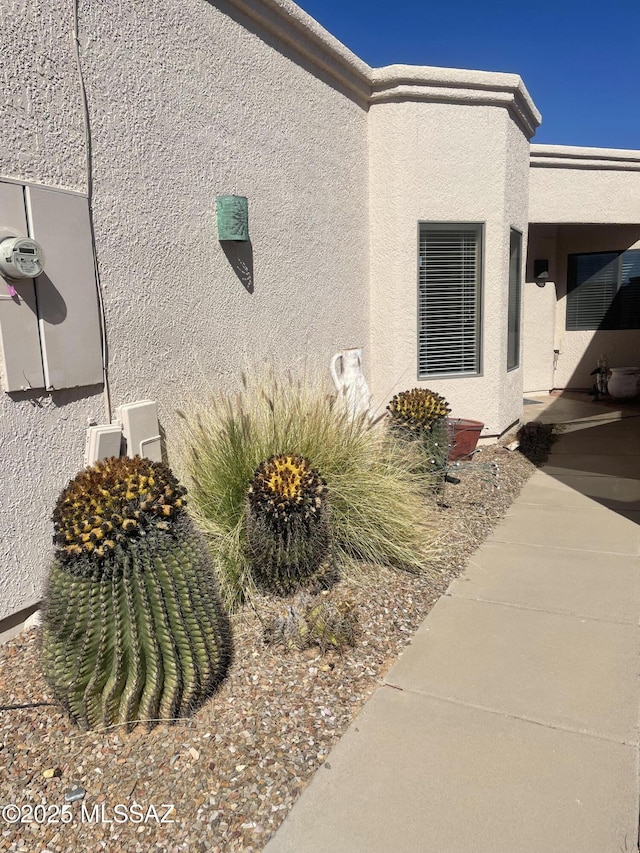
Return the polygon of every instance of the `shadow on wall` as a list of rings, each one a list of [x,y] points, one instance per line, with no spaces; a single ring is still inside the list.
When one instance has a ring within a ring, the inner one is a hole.
[[[34,408],[62,408],[66,406],[91,397],[97,397],[103,393],[103,384],[55,391],[46,391],[42,388],[6,393],[13,402],[29,401]]]
[[[51,325],[57,325],[63,322],[67,316],[67,306],[62,295],[44,271],[37,279],[37,291],[39,296],[38,303],[38,313],[41,320]]]
[[[221,240],[220,243],[225,254],[236,275],[248,293],[253,294],[254,290],[254,273],[253,250],[251,241],[239,241]]]

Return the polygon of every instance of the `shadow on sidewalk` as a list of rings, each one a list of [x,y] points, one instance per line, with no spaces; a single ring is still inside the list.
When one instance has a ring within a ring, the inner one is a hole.
[[[595,402],[586,393],[571,392],[556,396],[525,399],[524,418],[528,421],[537,420],[558,425],[559,435],[551,450],[548,462],[541,468],[542,472],[602,505],[640,525],[640,404],[620,405],[619,401],[604,399]]]

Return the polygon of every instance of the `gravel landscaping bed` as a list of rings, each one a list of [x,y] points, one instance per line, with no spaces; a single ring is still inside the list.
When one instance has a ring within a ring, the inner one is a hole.
[[[260,851],[353,718],[374,690],[435,602],[509,506],[534,468],[521,454],[496,446],[482,448],[471,461],[452,471],[461,483],[445,485],[436,510],[441,537],[436,579],[380,569],[366,573],[366,580],[340,584],[341,595],[352,603],[359,619],[357,645],[342,655],[313,648],[295,653],[264,645],[262,621],[274,606],[265,599],[233,616],[235,663],[220,690],[193,718],[159,725],[148,733],[141,724],[128,734],[122,727],[82,733],[54,703],[51,696],[40,673],[39,628],[23,634],[0,648],[0,807],[17,804],[0,814],[0,851],[56,852],[91,851]],[[83,797],[63,809],[66,791],[80,787]],[[7,709],[32,703],[32,707]]]

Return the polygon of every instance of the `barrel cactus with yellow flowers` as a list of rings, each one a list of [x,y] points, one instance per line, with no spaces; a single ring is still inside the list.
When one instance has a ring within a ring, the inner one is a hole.
[[[258,466],[248,490],[245,519],[247,543],[253,577],[258,587],[266,591],[285,595],[299,588],[326,565],[330,548],[330,530],[326,483],[307,458],[292,454],[278,454],[270,457]]]
[[[427,471],[441,475],[446,467],[449,451],[449,439],[447,417],[451,410],[444,397],[426,388],[415,388],[395,395],[387,407],[390,417],[390,424],[393,431],[402,437],[420,442]]]
[[[62,491],[53,513],[55,554],[47,584],[43,630],[43,661],[45,676],[57,697],[80,726],[87,729],[145,721],[149,728],[159,720],[171,721],[195,711],[213,692],[226,673],[231,657],[230,626],[218,599],[209,553],[184,509],[186,492],[167,466],[140,457],[107,459],[81,471]]]

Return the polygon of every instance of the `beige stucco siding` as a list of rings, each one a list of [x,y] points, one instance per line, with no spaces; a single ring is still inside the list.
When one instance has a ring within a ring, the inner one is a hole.
[[[162,0],[152,5],[80,3],[80,55],[87,92],[92,139],[96,246],[104,295],[113,406],[145,397],[157,400],[171,458],[177,434],[176,408],[214,388],[234,388],[242,366],[268,359],[283,367],[302,360],[321,367],[337,349],[368,343],[368,216],[366,104],[331,72],[331,38],[327,36],[327,70],[312,63],[232,5]],[[3,487],[0,491],[0,618],[39,597],[50,553],[51,509],[58,492],[82,465],[87,421],[105,422],[101,388],[51,396],[32,394],[20,401],[0,394]],[[71,46],[71,4],[57,0],[45,4],[27,0],[23,14],[4,17],[0,47],[10,92],[0,162],[0,176],[86,191],[83,126],[78,75]],[[229,193],[248,196],[251,247],[231,247],[227,255],[216,238],[215,195]],[[357,84],[359,68],[354,58],[352,75]],[[345,58],[337,56],[336,67],[341,74]]]
[[[303,356],[327,361],[335,349],[364,343],[366,332],[366,271],[367,193],[365,179],[366,111],[332,87],[214,7],[195,2],[182,7],[177,21],[175,3],[156,4],[150,29],[136,27],[136,13],[124,11],[130,21],[103,15],[94,22],[103,50],[88,57],[94,101],[109,104],[114,80],[104,72],[111,44],[119,45],[119,33],[132,27],[137,34],[134,52],[128,47],[118,66],[118,83],[127,94],[110,118],[104,113],[96,159],[96,222],[105,235],[100,257],[105,266],[105,285],[114,288],[108,318],[116,361],[113,379],[113,397],[144,394],[172,401],[187,377],[199,387],[198,371],[213,379],[236,373],[243,358],[271,358],[281,364]],[[227,258],[215,235],[215,193],[236,193],[248,196],[252,257]],[[131,272],[140,269],[134,285],[149,322],[136,337],[129,333]],[[248,293],[233,269],[234,260],[253,266],[252,293]],[[133,264],[122,257],[121,242],[128,232],[135,235]],[[180,268],[175,254],[186,245],[196,268]],[[143,374],[117,368],[120,364],[146,364]]]
[[[444,103],[405,100],[373,104],[369,116],[369,140],[371,235],[371,319],[372,385],[376,400],[382,404],[395,392],[418,385],[443,394],[451,404],[453,415],[484,421],[487,434],[499,434],[518,417],[521,395],[521,370],[506,373],[506,336],[509,246],[509,233],[512,226],[526,232],[528,141],[506,108],[486,104]],[[417,380],[417,257],[418,223],[423,222],[480,222],[484,227],[482,350],[482,376]]]
[[[532,223],[599,223],[638,224],[640,217],[640,152],[612,149],[599,149],[544,145],[531,145],[530,201],[529,218]]]
[[[508,121],[506,125],[504,202],[505,240],[507,251],[503,252],[507,264],[502,275],[503,290],[501,300],[506,311],[508,306],[509,258],[508,251],[511,227],[522,234],[522,247],[520,277],[520,355],[518,368],[506,372],[502,389],[499,395],[501,431],[519,419],[522,412],[523,370],[523,316],[525,259],[527,255],[528,173],[529,141],[513,121]],[[501,350],[496,367],[496,376],[500,376],[507,363],[507,318],[505,313],[503,332],[501,340]],[[495,384],[501,384],[498,378]]]
[[[0,619],[40,599],[45,568],[50,557],[52,528],[50,521],[55,495],[82,464],[85,428],[90,420],[103,421],[104,408],[100,386],[50,395],[0,393],[0,436],[2,443],[0,487]],[[27,0],[1,18],[0,44],[3,90],[3,131],[0,152],[0,175],[86,193],[86,170],[80,93],[71,39],[70,5],[62,2],[43,3]]]
[[[550,263],[550,275],[557,276],[557,265],[555,261],[557,249],[557,225],[533,225],[529,227],[528,255],[523,298],[523,389],[524,393],[541,392],[549,392],[555,387],[554,368],[555,329],[557,305],[555,280],[550,279],[543,287],[537,286],[534,275],[534,259],[547,259]]]

